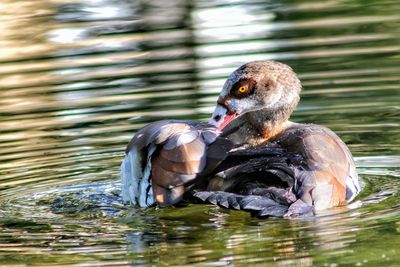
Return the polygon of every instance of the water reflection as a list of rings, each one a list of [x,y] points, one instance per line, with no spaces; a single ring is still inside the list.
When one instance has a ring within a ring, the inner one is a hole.
[[[37,1],[23,0],[0,3],[0,168],[0,262],[6,264],[55,264],[188,265],[194,264],[221,265],[267,264],[281,266],[366,265],[396,264],[400,260],[398,255],[400,150],[399,113],[400,94],[399,65],[399,4],[395,1],[272,1],[189,1],[65,0]],[[109,182],[118,180],[118,170],[125,145],[136,130],[151,121],[167,118],[206,120],[227,74],[243,62],[257,59],[277,59],[289,64],[299,73],[304,85],[301,104],[293,118],[296,122],[312,122],[326,125],[338,133],[351,148],[363,179],[363,193],[352,206],[329,211],[309,220],[256,220],[244,213],[205,206],[190,206],[178,209],[154,210],[125,209],[118,204],[117,185]]]

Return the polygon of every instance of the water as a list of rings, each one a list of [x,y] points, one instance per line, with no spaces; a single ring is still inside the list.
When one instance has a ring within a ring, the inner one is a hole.
[[[41,0],[2,0],[0,7],[0,265],[68,265],[95,266],[154,265],[202,265],[341,266],[398,266],[400,262],[400,98],[400,4],[397,0],[297,1],[227,1],[199,1]],[[278,219],[258,220],[243,212],[223,210],[217,207],[197,205],[180,208],[142,210],[121,206],[118,195],[119,166],[125,146],[135,131],[147,123],[164,118],[207,120],[226,76],[242,63],[256,59],[272,59],[282,61],[292,66],[302,79],[304,88],[301,103],[292,118],[295,122],[312,122],[328,126],[341,136],[354,154],[363,185],[363,192],[352,205],[331,210],[309,219]]]

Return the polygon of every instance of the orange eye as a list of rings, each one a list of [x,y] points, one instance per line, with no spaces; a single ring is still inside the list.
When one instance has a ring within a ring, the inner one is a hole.
[[[243,86],[239,87],[238,91],[241,93],[245,93],[247,91],[247,87],[246,86]]]

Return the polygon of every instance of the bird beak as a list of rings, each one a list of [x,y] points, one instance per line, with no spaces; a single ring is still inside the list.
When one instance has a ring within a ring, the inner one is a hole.
[[[209,125],[211,125],[215,127],[220,131],[224,129],[228,124],[236,118],[238,114],[235,112],[228,112],[227,108],[223,106],[218,104],[215,109],[209,122]]]

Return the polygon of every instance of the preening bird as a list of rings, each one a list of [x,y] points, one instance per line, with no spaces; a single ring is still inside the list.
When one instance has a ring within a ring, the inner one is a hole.
[[[297,76],[289,66],[275,61],[255,61],[242,65],[229,76],[222,89],[210,121],[207,125],[193,121],[168,120],[151,123],[137,132],[127,146],[126,155],[121,165],[122,195],[124,202],[142,207],[156,206],[164,207],[176,204],[182,201],[211,203],[225,208],[245,210],[258,217],[283,216],[293,216],[311,213],[315,211],[347,204],[359,193],[360,187],[357,173],[350,151],[338,136],[326,127],[313,124],[302,124],[291,122],[289,118],[300,100],[301,83]]]

